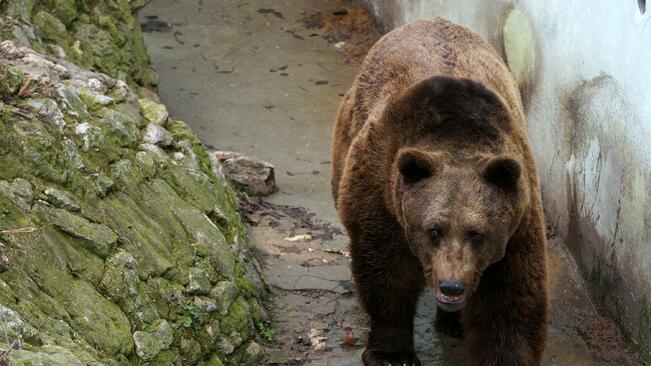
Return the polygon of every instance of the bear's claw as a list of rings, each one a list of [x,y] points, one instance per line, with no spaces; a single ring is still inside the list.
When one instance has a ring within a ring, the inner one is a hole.
[[[362,358],[365,366],[421,366],[421,364],[414,352],[397,353],[374,350],[367,349],[364,353]]]

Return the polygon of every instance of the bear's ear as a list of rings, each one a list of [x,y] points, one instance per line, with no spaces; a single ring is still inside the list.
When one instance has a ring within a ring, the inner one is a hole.
[[[482,174],[485,180],[490,183],[508,192],[516,192],[521,173],[521,166],[516,160],[508,156],[498,156],[492,158],[485,163]]]
[[[407,148],[409,149],[402,149],[399,153],[397,164],[398,170],[402,176],[405,183],[408,184],[413,184],[430,177],[434,175],[436,170],[436,165],[432,157],[425,152],[415,149]]]

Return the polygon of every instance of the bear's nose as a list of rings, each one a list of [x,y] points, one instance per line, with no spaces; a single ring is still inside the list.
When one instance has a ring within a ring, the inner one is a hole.
[[[453,296],[457,296],[463,294],[465,289],[463,283],[459,281],[451,279],[447,279],[442,281],[439,287],[441,291],[444,295]]]

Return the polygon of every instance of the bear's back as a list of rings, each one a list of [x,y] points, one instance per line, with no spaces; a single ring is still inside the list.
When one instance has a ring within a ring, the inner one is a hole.
[[[417,21],[398,28],[384,36],[369,52],[362,65],[360,73],[355,83],[353,96],[353,124],[351,134],[356,135],[370,117],[379,118],[384,109],[389,98],[400,94],[408,88],[422,80],[435,76],[446,76],[471,79],[487,87],[502,99],[512,116],[516,116],[517,123],[524,123],[519,92],[511,74],[494,49],[477,35],[467,29],[438,17],[433,19]]]

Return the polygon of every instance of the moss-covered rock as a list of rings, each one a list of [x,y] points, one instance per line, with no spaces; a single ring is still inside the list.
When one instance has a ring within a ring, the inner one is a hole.
[[[210,158],[206,149],[186,124],[175,120],[163,123],[161,114],[148,114],[126,83],[54,58],[47,58],[31,49],[19,47],[11,41],[0,43],[5,58],[0,58],[0,174],[0,241],[4,244],[3,271],[0,276],[0,332],[6,330],[9,340],[22,339],[22,349],[9,354],[14,365],[156,365],[181,364],[233,365],[257,362],[254,324],[264,318],[260,303],[265,290],[246,242],[245,230],[237,210],[237,197]],[[35,3],[31,13],[60,27],[79,30],[92,11],[85,5],[72,12],[52,5],[78,3],[54,0]],[[121,34],[121,19],[110,18],[94,24],[114,40]],[[120,67],[127,67],[128,59],[119,60]],[[107,1],[120,8],[125,2]],[[163,140],[151,137],[153,129]]]
[[[150,89],[155,88],[157,79],[142,39],[140,27],[132,11],[144,5],[145,0],[74,1],[76,0],[8,0],[4,13],[16,19],[9,19],[11,31],[2,32],[2,39],[11,39],[22,43],[26,43],[39,52],[46,52],[52,56],[59,57],[64,56],[69,60],[83,67],[100,71],[115,78],[123,77],[133,84],[137,83]],[[32,22],[35,27],[34,32],[22,22]]]

